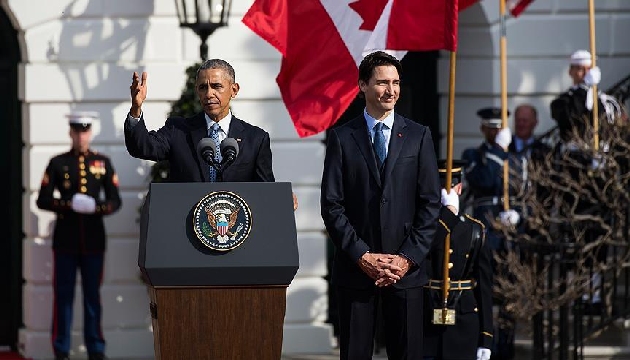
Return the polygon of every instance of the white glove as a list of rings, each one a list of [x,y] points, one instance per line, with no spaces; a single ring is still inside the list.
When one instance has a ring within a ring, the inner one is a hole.
[[[511,210],[504,211],[499,213],[499,218],[502,224],[505,226],[513,225],[517,225],[520,220],[520,215],[515,210],[509,209]]]
[[[480,347],[477,350],[477,360],[490,360],[491,352],[491,350],[486,348]]]
[[[600,67],[595,66],[588,71],[585,76],[584,79],[585,84],[588,86],[598,85],[600,83],[601,79],[601,72],[599,68]]]
[[[495,140],[496,144],[500,146],[505,150],[507,150],[507,149],[510,144],[512,140],[512,136],[510,128],[507,127],[502,129],[496,134]]]
[[[442,189],[441,192],[441,201],[442,205],[447,206],[453,206],[456,210],[457,213],[459,213],[459,197],[457,193],[454,189],[451,189],[449,193],[447,193],[446,189]]]
[[[604,167],[605,163],[605,159],[600,155],[596,155],[592,160],[591,167],[592,170],[598,170]]]
[[[74,211],[78,213],[87,214],[93,214],[96,209],[96,203],[95,199],[90,196],[83,194],[77,193],[72,197],[71,206]]]

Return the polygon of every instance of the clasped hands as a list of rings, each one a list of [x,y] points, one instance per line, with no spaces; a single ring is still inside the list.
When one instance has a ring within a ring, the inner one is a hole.
[[[358,263],[363,271],[375,281],[375,285],[379,287],[384,287],[395,283],[401,279],[409,270],[412,264],[408,259],[400,255],[373,253],[367,253],[363,254]]]

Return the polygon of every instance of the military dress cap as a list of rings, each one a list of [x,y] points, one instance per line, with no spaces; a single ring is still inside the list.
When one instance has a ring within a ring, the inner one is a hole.
[[[590,52],[586,50],[577,50],[571,55],[570,60],[570,64],[573,65],[583,66],[590,67],[592,64],[592,56]]]
[[[81,131],[86,131],[90,129],[94,121],[98,119],[98,114],[95,112],[73,112],[65,116],[69,119],[68,120],[70,127],[76,130]]]
[[[486,107],[478,110],[477,115],[481,118],[481,122],[484,126],[492,128],[502,128],[501,108],[495,107]],[[509,109],[507,115],[510,115]]]
[[[452,177],[451,182],[451,187],[459,184],[462,180],[462,175],[464,171],[464,168],[468,162],[464,160],[455,160],[455,158],[452,162],[451,177]],[[438,168],[441,185],[445,185],[446,176],[447,168],[447,163],[446,159],[439,159],[438,162]]]

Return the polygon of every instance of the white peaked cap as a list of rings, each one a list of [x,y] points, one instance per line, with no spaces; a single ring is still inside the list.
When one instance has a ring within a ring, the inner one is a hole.
[[[98,113],[94,112],[72,112],[66,115],[68,119],[69,124],[91,125],[94,121],[98,119]]]
[[[573,65],[586,66],[588,67],[592,65],[592,57],[590,52],[586,50],[577,50],[571,55],[570,60],[570,64]]]

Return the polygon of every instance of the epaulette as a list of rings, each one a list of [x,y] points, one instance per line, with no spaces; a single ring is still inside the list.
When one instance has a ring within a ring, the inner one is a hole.
[[[451,231],[448,227],[445,222],[440,219],[438,219],[439,223],[443,226],[448,233],[452,232]]]
[[[485,229],[485,225],[479,220],[467,214],[463,214],[465,217],[474,222],[478,224],[483,228],[481,229]]]

